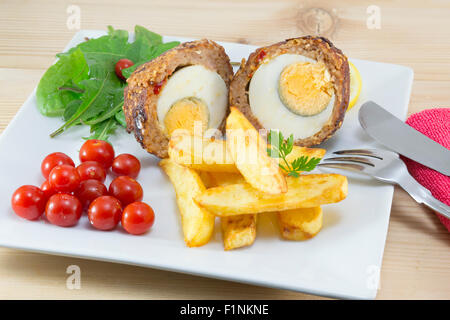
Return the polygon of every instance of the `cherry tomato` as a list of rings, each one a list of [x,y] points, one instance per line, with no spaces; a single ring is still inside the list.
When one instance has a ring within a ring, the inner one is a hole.
[[[68,227],[76,225],[82,214],[82,205],[80,201],[74,196],[69,194],[62,193],[58,193],[51,196],[47,203],[45,211],[46,217],[49,222],[55,225],[63,227]]]
[[[134,64],[131,60],[127,59],[121,59],[116,63],[115,68],[116,75],[121,79],[124,80],[126,80],[122,73],[122,70],[130,67],[134,65]]]
[[[155,218],[153,209],[145,203],[141,202],[135,202],[128,205],[124,210],[122,216],[122,225],[127,232],[131,234],[138,235],[144,233],[150,229],[154,223]]]
[[[129,177],[125,176],[119,176],[112,181],[109,187],[109,194],[117,198],[121,202],[123,207],[124,207],[133,202],[137,201],[141,201],[143,198],[143,190],[139,183],[135,180]]]
[[[75,191],[79,185],[81,180],[77,170],[73,166],[65,165],[60,165],[62,166],[57,166],[51,170],[48,180],[51,187],[57,192],[62,192],[69,193]]]
[[[81,180],[95,179],[101,182],[104,182],[106,178],[106,171],[98,162],[92,161],[87,161],[82,163],[76,168],[80,176]]]
[[[90,204],[88,212],[88,217],[91,225],[97,229],[102,230],[110,230],[116,227],[121,218],[122,210],[121,204],[119,200],[111,196],[101,196],[96,199]]]
[[[48,181],[49,180],[47,180],[43,182],[40,188],[44,193],[45,194],[45,198],[48,200],[52,195],[56,193],[57,192],[53,189]]]
[[[111,166],[114,159],[114,150],[112,146],[107,142],[102,140],[92,139],[86,141],[82,146],[80,150],[79,157],[81,162],[92,161],[96,161],[106,169],[107,169]]]
[[[135,179],[138,175],[141,167],[140,162],[136,157],[130,154],[120,154],[113,160],[111,171],[117,176],[128,176]]]
[[[12,208],[15,213],[19,216],[26,219],[31,220],[35,220],[39,218],[42,214],[44,212],[46,200],[44,192],[36,186],[29,185],[25,185],[20,187],[13,193],[11,201]]]
[[[62,165],[66,165],[75,166],[74,162],[73,161],[70,157],[63,153],[59,152],[55,152],[50,154],[45,157],[41,164],[41,171],[45,179],[48,179],[49,174],[52,169],[56,166]]]
[[[79,199],[82,204],[84,209],[88,208],[91,202],[97,198],[108,194],[106,186],[101,182],[97,180],[93,179],[89,179],[81,182],[78,188],[75,192],[75,196]]]

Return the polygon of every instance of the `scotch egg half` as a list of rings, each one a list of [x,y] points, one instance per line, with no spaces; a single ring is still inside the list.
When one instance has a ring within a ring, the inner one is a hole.
[[[307,146],[317,145],[330,137],[341,125],[348,105],[349,93],[349,72],[347,58],[328,41],[321,38],[309,37],[303,37],[285,41],[271,46],[257,49],[241,67],[233,79],[230,89],[230,104],[239,108],[256,128],[279,130],[286,136],[292,134],[296,145]]]
[[[124,110],[128,132],[133,131],[138,142],[149,152],[161,158],[168,157],[168,143],[171,135],[175,134],[177,130],[201,135],[209,133],[213,134],[217,130],[223,130],[224,123],[228,108],[228,92],[233,73],[229,58],[222,47],[213,41],[202,40],[183,43],[136,69],[132,75],[127,81],[129,86],[125,89]]]

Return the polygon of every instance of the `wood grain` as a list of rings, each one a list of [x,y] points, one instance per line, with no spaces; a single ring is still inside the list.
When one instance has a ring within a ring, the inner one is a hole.
[[[117,0],[75,1],[43,1],[5,0],[0,3],[0,132],[4,129],[38,82],[45,69],[54,61],[56,53],[61,51],[77,30],[68,30],[66,24],[68,4],[75,4],[81,8],[81,29],[105,29],[107,25],[132,30],[135,24],[141,24],[159,33],[262,45],[306,33],[303,18],[306,11],[312,7],[324,9],[335,17],[337,22],[331,36],[332,41],[350,57],[406,65],[414,69],[415,76],[409,109],[410,114],[427,108],[448,106],[450,99],[450,1],[444,1],[319,1],[236,1],[202,1],[198,0],[160,1]],[[31,253],[0,248],[0,299],[94,298],[105,299],[128,298],[145,299],[320,299],[318,297],[282,290],[272,289],[124,265]],[[450,299],[450,235],[430,210],[416,204],[403,190],[396,188],[381,274],[380,299]],[[68,290],[66,286],[66,267],[72,264],[80,265],[82,272],[82,290]],[[366,27],[367,9],[371,5],[378,5],[381,11],[381,29],[371,30]]]

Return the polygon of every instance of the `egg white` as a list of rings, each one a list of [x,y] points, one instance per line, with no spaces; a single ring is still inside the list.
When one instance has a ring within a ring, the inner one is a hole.
[[[290,64],[302,62],[310,62],[315,63],[316,61],[302,55],[296,54],[282,54],[260,65],[254,74],[251,80],[249,90],[249,102],[251,110],[264,128],[268,129],[279,130],[285,135],[293,134],[294,139],[303,139],[311,136],[319,132],[331,116],[335,99],[334,93],[326,108],[317,115],[309,116],[303,116],[293,113],[284,105],[279,96],[278,89],[280,76],[284,68]]]
[[[170,77],[160,93],[157,103],[157,114],[160,125],[164,128],[164,119],[167,113],[173,104],[179,100],[186,97],[194,97],[202,100],[207,105],[209,112],[209,121],[208,128],[218,128],[222,122],[225,116],[228,103],[228,91],[225,83],[219,74],[200,65],[194,65],[185,67],[177,71]]]

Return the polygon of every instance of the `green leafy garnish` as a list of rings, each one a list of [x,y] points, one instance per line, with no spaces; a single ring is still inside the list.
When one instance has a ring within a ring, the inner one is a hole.
[[[274,131],[270,130],[268,136],[268,142],[270,146],[267,150],[268,155],[273,158],[277,158],[281,159],[284,163],[279,163],[280,168],[288,174],[288,176],[299,177],[301,172],[306,171],[312,171],[317,165],[321,160],[321,158],[302,156],[294,160],[290,164],[285,157],[292,152],[294,146],[293,141],[293,137],[292,133],[286,141],[280,131]]]
[[[78,96],[73,91],[61,90],[59,88],[63,87],[82,80],[88,78],[88,66],[81,50],[77,49],[71,52],[71,54],[61,56],[60,59],[45,72],[38,85],[36,95],[38,108],[41,114],[49,117],[62,116],[66,107],[69,102]]]
[[[127,124],[126,123],[125,115],[124,114],[123,109],[121,110],[115,114],[115,118],[117,122],[121,125],[126,128]]]
[[[40,80],[36,94],[38,110],[45,116],[61,116],[65,122],[61,127],[51,133],[51,137],[57,136],[75,125],[90,125],[91,138],[106,140],[120,126],[125,128],[126,124],[122,108],[124,100],[124,90],[126,83],[118,78],[115,73],[115,64],[121,59],[129,59],[135,63],[132,67],[122,70],[122,74],[127,78],[140,65],[156,57],[179,44],[179,42],[173,42],[163,43],[161,36],[140,26],[135,26],[135,38],[134,42],[129,42],[128,32],[124,30],[117,30],[109,26],[107,35],[94,39],[90,39],[63,53],[56,55],[59,59],[55,64],[51,66]]]
[[[91,126],[91,136],[90,136],[84,139],[92,139],[107,140],[107,137],[115,132],[116,128],[117,128],[118,124],[114,117],[112,117],[108,119],[97,124]]]

